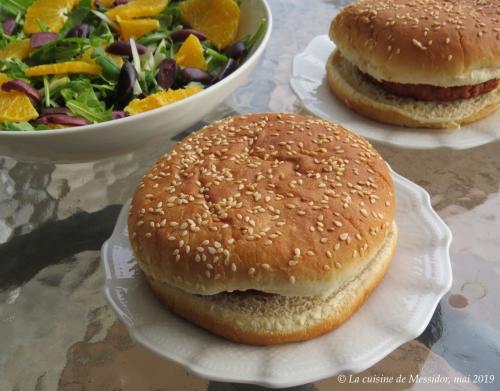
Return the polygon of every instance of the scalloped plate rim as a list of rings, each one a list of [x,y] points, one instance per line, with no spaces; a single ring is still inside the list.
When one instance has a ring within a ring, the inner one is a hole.
[[[383,127],[391,126],[393,125],[383,124],[364,117],[343,107],[342,111],[350,114],[353,121],[367,121],[368,125],[373,133],[369,134],[364,131],[360,131],[359,134],[373,141],[392,146],[409,149],[430,149],[445,148],[455,150],[461,150],[474,148],[500,140],[500,126],[496,130],[492,128],[484,131],[471,131],[478,135],[471,139],[458,138],[457,134],[470,125],[463,125],[461,129],[447,133],[446,130],[440,131],[438,129],[434,135],[428,130],[416,128],[403,128],[392,130],[382,130]],[[289,82],[291,88],[301,103],[305,110],[321,118],[335,120],[335,114],[326,113],[317,103],[312,102],[309,93],[302,88],[298,82],[305,81],[323,84],[317,78],[311,79],[300,74],[298,68],[308,61],[306,58],[312,56],[315,60],[324,62],[315,55],[314,51],[318,46],[329,44],[332,51],[336,46],[330,40],[327,35],[318,35],[311,40],[303,51],[293,57],[291,78]],[[425,131],[426,138],[422,141],[410,142],[412,136],[420,134]],[[349,122],[339,120],[339,122],[344,123],[347,127],[356,125]],[[500,109],[495,113],[490,114],[500,116]],[[391,137],[391,132],[394,132],[395,138]],[[350,130],[357,132],[355,128]],[[431,143],[432,139],[436,143]]]
[[[130,200],[125,203],[120,213],[115,227],[111,236],[103,245],[101,249],[101,255],[106,274],[105,284],[103,288],[103,293],[107,301],[119,318],[127,327],[131,336],[137,343],[163,357],[182,366],[196,375],[209,380],[215,381],[253,384],[273,388],[291,387],[313,382],[343,373],[358,373],[372,366],[403,344],[415,338],[424,331],[431,319],[439,302],[452,286],[452,275],[449,251],[452,235],[448,227],[431,206],[430,197],[426,190],[396,173],[391,168],[391,173],[395,184],[400,186],[408,192],[418,196],[420,207],[418,214],[433,220],[432,233],[440,233],[439,239],[433,248],[433,253],[438,253],[441,266],[445,266],[442,282],[434,280],[432,293],[433,298],[425,303],[426,309],[421,311],[425,314],[418,322],[419,326],[412,330],[401,331],[397,336],[380,344],[376,349],[376,353],[371,352],[371,356],[362,360],[354,360],[342,366],[335,366],[325,370],[312,373],[308,376],[300,375],[294,378],[289,376],[283,377],[263,376],[258,378],[247,374],[226,374],[216,373],[178,354],[174,350],[164,351],[151,343],[141,329],[143,325],[136,327],[125,315],[120,306],[113,297],[112,291],[115,286],[110,282],[116,279],[107,277],[111,275],[109,268],[111,258],[108,253],[111,244],[115,236],[123,234],[123,227],[119,224],[126,216]]]

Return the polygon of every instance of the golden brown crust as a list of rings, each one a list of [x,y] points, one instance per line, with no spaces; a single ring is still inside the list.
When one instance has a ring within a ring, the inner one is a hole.
[[[500,76],[500,29],[499,0],[488,1],[468,0],[449,1],[445,0],[391,0],[387,1],[367,0],[358,2],[344,8],[333,21],[330,27],[330,36],[345,57],[363,71],[378,79],[401,83],[422,84],[441,86],[468,85],[481,83]]]
[[[256,319],[256,315],[250,315],[246,317],[242,313],[240,318],[231,313],[222,315],[220,311],[224,311],[224,304],[219,304],[208,296],[196,296],[171,287],[147,277],[149,283],[159,300],[181,317],[215,334],[236,342],[255,345],[271,345],[308,340],[324,334],[335,329],[350,318],[362,305],[382,280],[393,256],[397,235],[395,231],[390,246],[384,258],[376,261],[378,265],[367,271],[358,284],[352,282],[348,293],[344,295],[338,295],[338,299],[325,299],[324,307],[318,306],[322,316],[319,320],[306,313],[309,323],[295,327],[279,329],[275,328],[267,329]],[[280,313],[279,325],[291,322],[292,314],[292,308],[284,308]],[[267,319],[276,315],[267,314]],[[335,304],[330,303],[335,300]]]
[[[381,92],[375,97],[368,94],[355,81],[346,79],[345,71],[341,70],[343,58],[338,49],[329,56],[326,68],[329,88],[346,106],[360,114],[380,122],[399,126],[435,129],[449,129],[458,128],[462,125],[474,122],[486,117],[496,110],[500,104],[500,87],[490,93],[492,99],[485,99],[485,104],[478,104],[471,100],[469,107],[459,110],[464,105],[468,105],[463,101],[451,102],[427,102],[412,100],[405,98],[392,97],[395,99],[387,99],[387,102],[380,98],[385,95],[390,94],[377,87]],[[431,109],[423,107],[430,104],[435,105]],[[413,110],[419,106],[421,110]],[[438,107],[442,108],[438,113]],[[410,108],[405,107],[406,103]],[[444,108],[448,104],[448,109]]]
[[[336,124],[313,117],[288,114],[253,114],[218,121],[191,135],[156,163],[140,184],[133,198],[129,220],[129,235],[135,254],[142,269],[154,278],[191,293],[212,294],[225,291],[253,289],[292,296],[308,296],[324,294],[335,289],[353,276],[382,245],[388,225],[393,221],[395,204],[391,177],[385,162],[367,141]]]

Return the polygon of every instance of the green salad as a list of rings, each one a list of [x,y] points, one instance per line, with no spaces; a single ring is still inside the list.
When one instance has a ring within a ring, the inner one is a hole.
[[[253,35],[237,40],[240,17],[239,3],[232,0],[1,0],[0,6],[0,130],[42,130],[91,124],[137,114],[169,104],[194,94],[220,81],[238,68],[248,54],[265,33],[267,21],[263,20]]]

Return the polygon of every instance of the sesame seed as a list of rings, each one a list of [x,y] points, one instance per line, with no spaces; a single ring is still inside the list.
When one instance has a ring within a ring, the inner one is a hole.
[[[256,269],[252,267],[250,269],[249,267],[248,273],[251,277],[252,276],[255,274]]]
[[[427,50],[427,47],[422,44],[421,42],[414,38],[412,40],[413,45],[417,47],[422,50]]]
[[[348,239],[349,235],[348,233],[343,233],[339,235],[340,240],[344,241]]]
[[[232,272],[236,272],[237,271],[237,267],[235,263],[233,263],[232,262],[231,267]]]
[[[295,284],[296,280],[297,279],[293,276],[291,276],[290,275],[289,280],[291,284]]]
[[[322,237],[320,240],[321,243],[323,244],[327,243],[328,239],[326,237]]]

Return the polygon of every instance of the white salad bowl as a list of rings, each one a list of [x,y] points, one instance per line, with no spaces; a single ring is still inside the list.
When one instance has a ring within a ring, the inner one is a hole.
[[[164,138],[173,136],[198,122],[239,87],[242,85],[261,57],[269,40],[272,28],[272,15],[266,0],[242,0],[240,5],[241,11],[239,38],[255,33],[263,17],[268,21],[264,37],[254,47],[240,67],[226,78],[194,95],[172,104],[137,115],[102,123],[70,128],[36,131],[0,131],[0,155],[6,155],[20,160],[35,161],[48,161],[65,163],[90,161],[127,153],[151,145]]]

